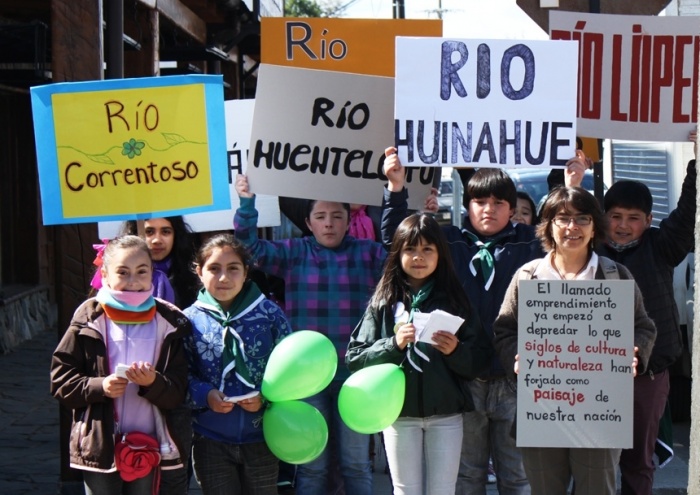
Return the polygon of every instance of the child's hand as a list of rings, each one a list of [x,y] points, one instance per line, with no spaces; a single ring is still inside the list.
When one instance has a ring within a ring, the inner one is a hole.
[[[402,191],[405,183],[405,169],[399,160],[396,148],[392,147],[385,148],[385,156],[386,158],[383,165],[383,173],[386,175],[389,182],[388,186],[388,190],[392,192],[398,192]]]
[[[437,213],[439,206],[437,198],[438,192],[437,188],[432,187],[430,193],[426,198],[424,208],[424,210],[428,212]]]
[[[126,386],[128,385],[128,380],[124,378],[118,377],[114,374],[111,374],[104,378],[102,384],[103,392],[106,397],[114,399],[123,396],[126,390]]]
[[[255,196],[250,191],[248,180],[246,175],[237,174],[235,182],[235,188],[237,193],[239,197],[248,198]]]
[[[433,334],[432,339],[434,343],[433,346],[438,350],[445,355],[449,355],[453,353],[459,344],[459,341],[455,334],[445,331],[438,331]]]
[[[415,328],[412,323],[408,323],[399,327],[395,334],[397,345],[401,350],[405,349],[408,344],[415,341]]]
[[[638,358],[638,354],[639,348],[636,346],[634,346],[634,357],[632,363],[633,372],[633,376],[636,377],[637,375]]]
[[[208,406],[212,411],[225,414],[230,412],[234,408],[234,404],[232,402],[224,401],[225,395],[220,391],[216,389],[211,389],[208,393],[207,398],[207,402]]]
[[[128,380],[140,386],[149,387],[155,381],[156,373],[151,363],[140,361],[138,363],[134,362],[128,370],[127,368],[126,375]]]
[[[249,412],[256,412],[260,410],[262,406],[262,398],[260,394],[259,394],[254,397],[243,400],[237,403],[245,410]]]
[[[517,376],[519,373],[519,356],[520,355],[516,354],[514,364],[514,372]]]
[[[589,158],[586,157],[582,150],[576,150],[576,156],[568,161],[566,162],[565,179],[565,185],[568,187],[576,187],[581,185],[586,170],[592,167],[592,163]]]

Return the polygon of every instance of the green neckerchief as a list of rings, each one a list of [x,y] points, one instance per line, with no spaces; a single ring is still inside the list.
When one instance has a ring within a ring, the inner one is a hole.
[[[244,283],[240,293],[234,299],[228,310],[223,310],[219,302],[204,289],[200,290],[197,297],[198,306],[224,327],[224,344],[222,370],[226,368],[230,363],[235,362],[235,371],[241,381],[250,387],[254,388],[247,365],[242,340],[233,327],[233,320],[243,311],[253,304],[262,294],[256,284],[249,280]]]
[[[480,249],[472,258],[469,265],[472,275],[476,276],[477,272],[475,265],[475,261],[479,261],[481,270],[485,283],[485,290],[489,290],[495,276],[494,259],[490,249],[497,241],[495,240],[484,242],[479,239],[477,235],[463,228],[463,233]]]
[[[217,308],[223,314],[227,316],[235,316],[255,301],[262,294],[257,285],[250,280],[247,280],[244,284],[239,294],[234,299],[227,311],[223,310],[219,302],[204,289],[200,289],[198,293],[197,300]]]
[[[430,295],[435,284],[435,279],[430,279],[415,293],[411,292],[411,309],[408,320],[409,323],[413,321],[414,314],[419,311],[422,304]],[[419,372],[422,372],[422,368],[412,360],[412,353],[413,352],[422,359],[430,363],[430,359],[422,348],[426,344],[417,341],[412,345],[410,345],[406,356],[410,365]]]
[[[434,278],[424,284],[416,293],[411,292],[411,298],[412,298],[410,307],[411,309],[408,320],[409,323],[413,321],[413,317],[416,310],[420,310],[420,306],[427,298],[430,294],[435,284]]]

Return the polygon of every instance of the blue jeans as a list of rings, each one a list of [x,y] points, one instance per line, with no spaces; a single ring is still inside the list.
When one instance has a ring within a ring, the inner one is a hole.
[[[344,481],[345,493],[349,495],[372,495],[372,480],[371,465],[369,457],[369,435],[360,434],[350,429],[343,423],[338,410],[338,395],[342,384],[341,380],[336,380],[320,393],[304,400],[318,409],[326,420],[329,430],[329,438],[335,438],[336,442],[341,475]],[[331,465],[331,447],[327,445],[325,449],[317,459],[308,463],[299,465],[297,469],[296,495],[328,495],[327,487]]]
[[[152,495],[153,491],[154,475],[153,471],[148,475],[130,482],[126,482],[122,480],[118,472],[107,473],[82,470],[85,491],[85,495]]]
[[[461,413],[453,415],[438,415],[425,418],[400,418],[383,432],[387,458],[390,468],[395,495],[454,495],[459,466],[459,456],[462,446],[463,419]]]
[[[194,434],[192,456],[195,476],[204,495],[228,495],[234,493],[250,495],[277,495],[278,460],[272,453],[264,442],[245,444],[230,444],[210,439],[200,434]]]
[[[516,415],[517,397],[515,384],[504,377],[484,381],[478,379],[467,382],[476,410],[463,414],[464,426],[462,452],[456,493],[460,495],[486,495],[487,474],[489,455],[492,457],[497,478],[497,487],[500,495],[530,495],[530,489],[523,465],[521,452],[516,446],[513,434],[513,427]]]

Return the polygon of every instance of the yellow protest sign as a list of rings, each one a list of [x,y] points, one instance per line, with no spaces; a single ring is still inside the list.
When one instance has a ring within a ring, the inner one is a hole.
[[[43,122],[44,132],[36,132],[44,217],[45,224],[145,217],[165,212],[173,214],[229,208],[229,197],[227,184],[226,153],[222,93],[220,101],[207,86],[211,81],[188,80],[180,78],[144,78],[128,80],[119,80],[46,86],[32,90],[35,125],[41,116],[50,113],[50,120]],[[57,91],[51,91],[51,86],[64,86]],[[55,139],[44,140],[40,138],[50,135]]]

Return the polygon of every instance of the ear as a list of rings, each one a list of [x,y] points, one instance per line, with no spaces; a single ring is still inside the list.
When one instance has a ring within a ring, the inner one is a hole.
[[[103,264],[100,268],[101,282],[101,283],[103,287],[110,288],[106,281],[107,277],[107,270]]]
[[[652,222],[653,218],[653,214],[651,213],[647,216],[646,227],[647,229],[651,227]]]
[[[195,265],[195,271],[198,277],[202,278],[202,271],[200,265]]]
[[[305,223],[307,227],[310,231],[312,230],[310,222],[308,217],[306,218],[305,219]]]

